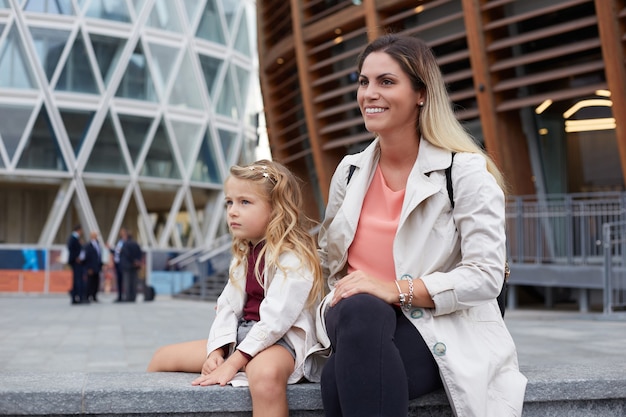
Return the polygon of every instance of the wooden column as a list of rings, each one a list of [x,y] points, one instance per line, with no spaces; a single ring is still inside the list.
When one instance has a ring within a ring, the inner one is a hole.
[[[363,0],[362,5],[364,9],[366,25],[367,26],[368,40],[371,41],[375,39],[380,36],[381,32],[381,28],[379,15],[376,8],[376,0]]]
[[[328,189],[332,175],[324,169],[322,146],[315,115],[316,110],[313,103],[314,93],[311,87],[312,81],[309,70],[310,65],[307,55],[307,46],[304,35],[304,26],[301,0],[290,0],[291,8],[292,26],[296,59],[298,72],[298,78],[309,143],[320,188],[324,191]],[[309,217],[316,219],[321,217],[318,208],[311,182],[305,184],[303,191],[304,204]],[[295,171],[306,171],[306,175],[298,175],[303,179],[310,178],[309,168],[304,164],[300,163],[298,167],[289,167]],[[322,195],[327,199],[327,193]]]
[[[481,11],[482,0],[462,0],[467,38],[474,83],[486,150],[503,172],[513,194],[525,194],[534,193],[530,161],[525,136],[523,132],[521,120],[518,113],[501,114],[497,112],[497,97],[492,88],[496,81],[490,71],[489,65],[492,61],[487,53],[487,45],[489,41],[483,29],[483,17]]]
[[[616,122],[616,135],[622,170],[622,177],[626,182],[626,69],[625,65],[626,53],[626,47],[622,39],[626,34],[626,30],[620,22],[619,12],[626,8],[626,2],[622,0],[595,0],[595,5],[598,22],[598,26],[605,68],[607,83],[611,92],[612,112]]]

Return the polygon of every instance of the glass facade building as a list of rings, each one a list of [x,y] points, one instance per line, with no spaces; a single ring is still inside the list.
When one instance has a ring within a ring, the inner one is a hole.
[[[51,261],[46,251],[62,250],[74,224],[82,224],[86,233],[96,229],[104,241],[113,244],[121,227],[127,227],[146,251],[183,251],[193,248],[209,247],[226,232],[223,209],[222,184],[230,164],[253,160],[258,137],[258,117],[261,110],[256,41],[255,1],[243,0],[0,0],[0,249],[34,248],[44,253],[48,265]]]

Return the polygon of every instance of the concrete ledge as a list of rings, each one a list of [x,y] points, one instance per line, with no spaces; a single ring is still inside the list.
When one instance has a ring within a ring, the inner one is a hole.
[[[54,416],[83,414],[97,416],[149,415],[153,416],[190,415],[220,417],[250,416],[251,407],[250,397],[247,388],[220,387],[194,387],[190,385],[194,375],[181,373],[36,373],[8,372],[0,374],[0,415]],[[579,368],[573,369],[557,368],[548,372],[544,369],[523,371],[529,379],[523,416],[528,417],[542,417],[550,415],[566,415],[570,417],[587,417],[591,416],[618,417],[626,416],[626,373],[624,363],[616,366],[615,372],[598,377],[593,369]],[[291,416],[300,417],[323,416],[319,384],[305,383],[290,386],[288,392]],[[438,391],[411,402],[409,416],[452,417],[452,413],[444,392]]]

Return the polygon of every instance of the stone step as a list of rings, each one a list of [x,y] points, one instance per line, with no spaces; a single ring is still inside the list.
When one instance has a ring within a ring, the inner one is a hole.
[[[214,417],[241,417],[250,415],[251,403],[248,389],[228,386],[194,387],[189,384],[196,375],[181,373],[83,373],[5,372],[0,374],[0,415],[53,416],[80,414],[96,416],[153,416],[192,415]],[[527,373],[528,380],[523,417],[567,416],[572,417],[623,417],[626,413],[626,374],[620,371],[601,377],[588,377],[589,373],[585,370],[577,375],[576,369],[557,371],[554,378],[546,378],[545,370]],[[304,383],[288,386],[288,396],[292,417],[306,417],[323,416],[319,384]],[[440,390],[410,402],[409,416],[452,417],[452,412],[444,392]]]

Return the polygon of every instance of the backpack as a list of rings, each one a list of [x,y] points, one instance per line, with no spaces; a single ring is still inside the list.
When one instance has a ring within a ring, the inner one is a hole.
[[[505,261],[504,279],[503,286],[500,293],[496,298],[502,317],[504,317],[506,304],[506,295],[508,291],[508,280],[510,273],[510,269],[507,261]],[[452,161],[450,166],[445,170],[446,180],[446,185],[450,202],[453,209],[454,209],[454,205],[452,180],[451,175],[452,165],[456,152],[452,152]],[[356,165],[350,165],[346,185],[349,183],[352,176],[356,168]]]

